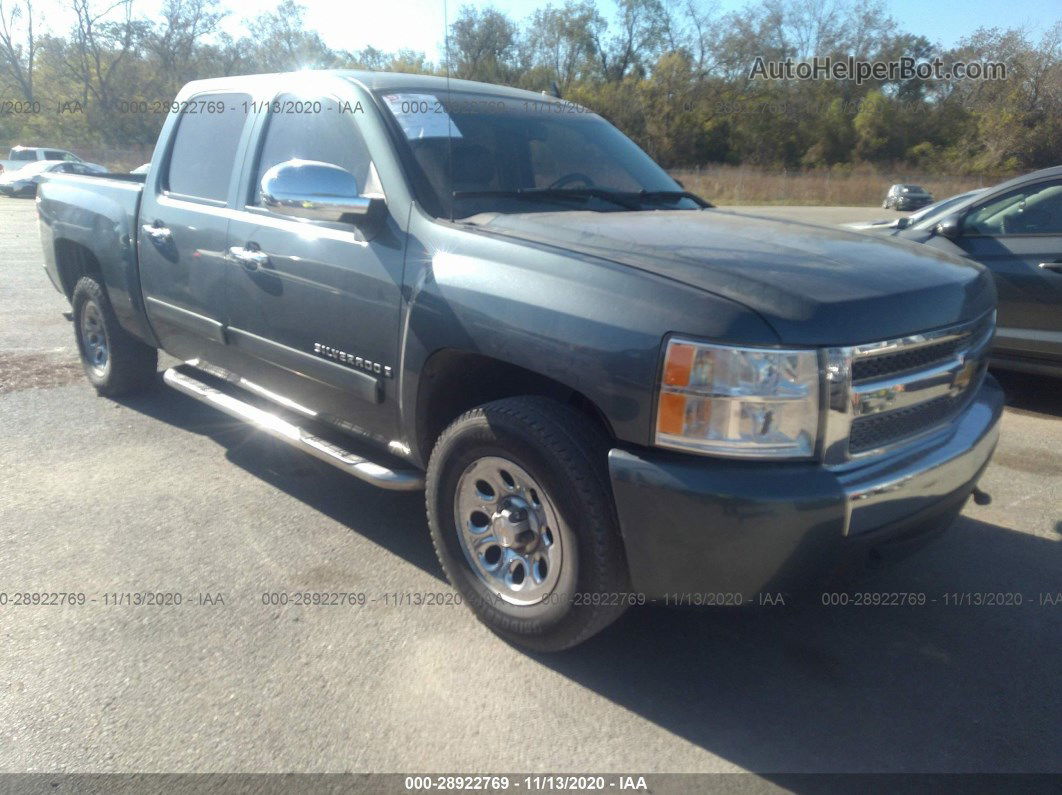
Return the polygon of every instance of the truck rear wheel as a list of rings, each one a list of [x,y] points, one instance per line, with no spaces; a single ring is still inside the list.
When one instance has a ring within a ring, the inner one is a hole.
[[[103,287],[92,277],[83,277],[77,283],[72,295],[73,319],[78,348],[86,376],[100,395],[118,396],[142,390],[153,384],[157,373],[158,350],[138,340],[121,327]]]
[[[478,617],[494,632],[517,644],[539,651],[556,651],[579,644],[622,615],[627,599],[628,575],[606,470],[607,442],[579,413],[553,401],[532,396],[499,400],[465,413],[443,432],[432,453],[427,474],[427,514],[433,542],[444,573]]]

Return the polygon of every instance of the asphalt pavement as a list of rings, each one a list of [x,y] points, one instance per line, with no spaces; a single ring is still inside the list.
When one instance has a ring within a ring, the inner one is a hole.
[[[316,463],[165,387],[119,402],[96,397],[77,367],[66,302],[44,278],[32,201],[0,199],[0,593],[9,595],[0,608],[0,772],[741,772],[757,772],[768,784],[800,789],[788,775],[803,772],[1062,772],[1062,382],[1010,376],[1000,446],[982,481],[992,505],[969,505],[949,532],[916,556],[870,576],[851,591],[925,594],[925,605],[877,607],[807,603],[732,610],[636,609],[586,645],[558,655],[529,655],[498,640],[457,604],[433,557],[421,495],[385,493]],[[23,592],[84,595],[84,604],[14,606],[11,596]],[[829,223],[878,217],[882,210],[815,209],[815,221]],[[294,606],[292,593],[347,593],[345,605]]]

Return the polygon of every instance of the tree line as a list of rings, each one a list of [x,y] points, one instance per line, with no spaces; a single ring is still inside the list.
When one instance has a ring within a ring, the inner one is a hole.
[[[336,50],[304,24],[305,6],[284,0],[276,9],[241,23],[241,37],[222,30],[225,13],[216,0],[165,0],[160,18],[139,15],[135,0],[68,0],[75,21],[68,32],[43,30],[32,0],[0,0],[0,142],[37,143],[71,148],[153,143],[167,104],[183,83],[196,78],[308,68],[353,68],[441,74],[553,93],[596,111],[613,122],[668,168],[720,163],[787,168],[907,167],[956,173],[997,173],[1062,163],[1062,20],[1036,39],[1022,29],[979,29],[946,50],[890,18],[879,0],[766,0],[727,14],[718,12],[712,0],[615,0],[609,14],[591,0],[551,1],[520,21],[495,8],[460,7],[448,28],[443,57],[437,62],[417,51]],[[885,75],[878,79],[766,79],[752,68],[756,62],[802,61],[816,56],[874,61],[1005,63],[1006,79],[983,80]]]

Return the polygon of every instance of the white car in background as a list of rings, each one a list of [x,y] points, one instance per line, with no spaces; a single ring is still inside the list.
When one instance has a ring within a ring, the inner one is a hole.
[[[19,197],[36,197],[37,188],[46,173],[61,173],[85,175],[93,175],[107,173],[106,169],[95,164],[58,160],[44,160],[27,163],[23,167],[0,174],[0,196]]]
[[[106,173],[107,169],[97,164],[87,163],[75,154],[69,151],[55,148],[15,146],[9,150],[8,160],[0,160],[0,174],[18,170],[33,162],[50,161],[61,161],[79,163],[95,168],[98,173]]]

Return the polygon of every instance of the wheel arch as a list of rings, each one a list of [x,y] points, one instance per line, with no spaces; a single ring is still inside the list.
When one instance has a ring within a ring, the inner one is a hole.
[[[436,351],[426,360],[420,374],[415,407],[415,444],[420,458],[426,463],[435,442],[446,427],[464,412],[488,402],[508,397],[535,395],[550,398],[574,409],[596,425],[610,440],[615,438],[615,433],[606,415],[597,404],[577,389],[535,371],[483,354],[445,347]]]
[[[55,270],[61,290],[68,300],[72,300],[73,292],[78,280],[86,276],[95,278],[106,292],[122,326],[137,339],[153,347],[160,347],[144,312],[139,280],[139,274],[135,265],[116,268],[113,264],[106,266],[91,248],[84,243],[67,237],[56,237],[53,243]],[[123,283],[122,278],[129,280],[129,285]]]
[[[74,288],[82,276],[94,276],[103,285],[103,272],[99,261],[91,250],[82,244],[67,238],[57,238],[54,243],[56,268],[62,290],[68,300],[72,299]]]

